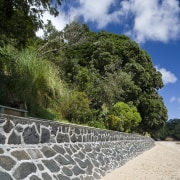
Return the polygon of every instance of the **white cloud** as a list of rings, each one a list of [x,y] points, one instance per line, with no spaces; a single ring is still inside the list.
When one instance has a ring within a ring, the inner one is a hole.
[[[123,15],[121,14],[123,13],[115,8],[117,4],[119,4],[117,0],[78,0],[79,4],[79,6],[73,7],[70,8],[70,13],[71,13],[77,16],[83,17],[83,18],[86,23],[89,22],[94,23],[97,25],[97,29],[100,29],[105,27],[109,24],[112,23],[119,22],[119,15]],[[112,9],[110,8],[113,8],[113,11],[111,11]]]
[[[164,85],[166,85],[170,83],[175,83],[177,81],[177,77],[171,72],[167,70],[164,68],[160,68],[156,67],[157,70],[162,74],[162,78]]]
[[[148,40],[153,40],[158,41],[167,42],[171,40],[179,38],[180,32],[180,18],[179,20],[180,9],[178,0],[162,0],[164,1],[156,0],[144,0],[146,1],[138,0],[125,0],[123,1],[122,2],[122,9],[128,13],[133,15],[134,17],[134,25],[131,30],[128,31],[127,34],[132,37],[137,41],[141,43],[142,43]]]
[[[56,27],[56,29],[60,31],[63,30],[67,23],[68,24],[69,22],[69,18],[65,13],[61,12],[61,14],[57,17],[55,17],[51,15],[50,14],[49,12],[45,12],[43,16],[43,20],[46,25],[47,21],[47,20],[51,20],[52,24]],[[41,28],[36,34],[36,35],[41,37],[42,35],[43,37],[43,31]]]
[[[173,95],[173,97],[171,97],[170,101],[171,103],[176,101],[176,99]]]
[[[95,23],[97,25],[97,29],[105,28],[108,25],[115,23],[123,25],[126,24],[123,28],[127,30],[123,33],[125,33],[138,42],[142,43],[148,40],[153,40],[158,41],[167,42],[171,40],[179,38],[180,34],[180,18],[179,20],[180,9],[178,0],[162,0],[164,1],[156,0],[124,0],[120,2],[117,0],[76,0],[79,5],[75,7],[71,7],[69,13],[75,14],[83,18],[86,23],[89,22]],[[128,24],[131,22],[133,24]]]
[[[52,20],[53,24],[61,31],[65,25],[70,22],[68,20],[73,21],[75,17],[79,17],[83,19],[85,23],[93,23],[97,29],[102,29],[110,25],[115,24],[120,25],[118,29],[124,29],[124,32],[118,32],[121,33],[125,33],[133,39],[140,43],[143,43],[149,40],[156,41],[167,42],[171,40],[174,40],[180,37],[180,8],[178,0],[120,0],[122,1],[116,0],[74,0],[73,2],[67,1],[64,2],[59,14],[58,18],[50,18],[50,14],[45,14],[44,19],[48,18]]]
[[[175,102],[180,103],[180,98],[174,97],[175,96],[171,97],[170,101],[171,103]]]

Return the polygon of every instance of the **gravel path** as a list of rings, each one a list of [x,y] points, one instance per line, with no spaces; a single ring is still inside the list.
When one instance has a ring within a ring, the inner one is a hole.
[[[128,162],[123,166],[119,168],[116,169],[109,174],[108,174],[104,177],[100,179],[103,180],[180,180],[180,140],[179,142],[175,142],[159,141],[160,142],[156,142],[156,146]]]

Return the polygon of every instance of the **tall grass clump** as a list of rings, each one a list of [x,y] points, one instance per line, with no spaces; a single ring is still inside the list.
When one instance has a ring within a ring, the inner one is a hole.
[[[21,51],[17,51],[15,48],[5,47],[0,50],[1,59],[0,61],[4,67],[0,69],[1,73],[1,77],[3,77],[4,81],[1,81],[3,88],[2,93],[7,94],[7,98],[4,102],[2,97],[0,97],[0,101],[6,105],[19,104],[23,103],[25,107],[26,105],[30,115],[46,118],[53,118],[52,113],[48,112],[48,108],[52,108],[57,105],[59,99],[63,96],[64,90],[64,86],[60,78],[58,69],[49,61],[38,56],[37,52],[33,49],[25,49]],[[8,94],[5,92],[8,91]]]

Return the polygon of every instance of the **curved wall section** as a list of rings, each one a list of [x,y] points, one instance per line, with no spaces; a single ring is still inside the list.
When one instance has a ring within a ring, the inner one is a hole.
[[[4,180],[21,180],[19,179],[42,180],[90,180],[99,179],[106,174],[117,167],[121,166],[130,159],[147,150],[154,146],[154,141],[150,138],[149,138],[135,134],[130,134],[111,131],[69,124],[57,123],[58,122],[44,120],[11,116],[0,114],[0,177]]]

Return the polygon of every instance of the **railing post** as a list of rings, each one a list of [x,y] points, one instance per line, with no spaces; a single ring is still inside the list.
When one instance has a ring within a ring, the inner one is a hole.
[[[4,107],[0,106],[0,113],[4,114]]]

